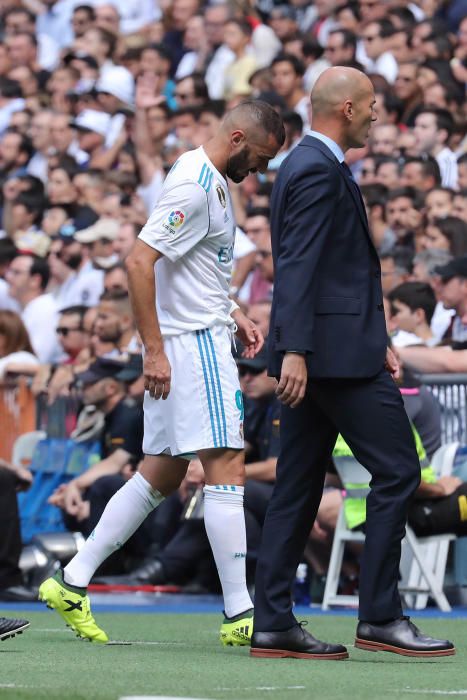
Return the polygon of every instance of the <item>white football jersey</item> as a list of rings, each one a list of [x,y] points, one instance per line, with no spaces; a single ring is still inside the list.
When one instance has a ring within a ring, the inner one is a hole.
[[[232,305],[229,294],[235,236],[235,224],[231,200],[226,180],[207,157],[203,146],[182,155],[174,165],[165,180],[160,197],[139,238],[165,256],[156,263],[156,306],[161,329],[163,335],[175,335],[211,327],[216,324],[232,325],[231,313]]]

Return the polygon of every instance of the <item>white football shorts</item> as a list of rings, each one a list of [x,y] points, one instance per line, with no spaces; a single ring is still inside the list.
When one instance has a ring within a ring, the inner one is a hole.
[[[171,366],[171,390],[166,400],[152,398],[145,391],[144,404],[144,428],[143,453],[149,455],[166,454],[190,458],[200,450],[211,448],[223,448],[244,449],[243,424],[244,412],[237,367],[231,351],[231,334],[227,326],[217,325],[211,328],[164,338],[164,348]]]

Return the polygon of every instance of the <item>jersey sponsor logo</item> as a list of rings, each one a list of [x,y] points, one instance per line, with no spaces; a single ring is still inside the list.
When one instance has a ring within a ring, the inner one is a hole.
[[[221,247],[218,252],[218,259],[219,263],[229,263],[232,261],[233,257],[233,245],[222,247]]]
[[[185,213],[181,210],[172,210],[169,214],[166,220],[162,225],[168,232],[175,236],[176,231],[181,228],[184,223],[186,219]]]
[[[226,204],[227,202],[225,193],[222,187],[218,184],[215,189],[221,205],[224,208],[226,208]]]

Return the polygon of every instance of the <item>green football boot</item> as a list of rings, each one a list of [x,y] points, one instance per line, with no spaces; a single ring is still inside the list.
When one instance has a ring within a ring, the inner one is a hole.
[[[56,610],[70,628],[77,633],[78,637],[99,643],[108,643],[108,635],[98,627],[91,613],[90,601],[85,589],[80,589],[64,583],[62,574],[59,570],[55,576],[44,581],[39,588],[39,599],[47,604],[49,608]]]
[[[231,618],[225,617],[220,629],[220,641],[225,646],[245,646],[250,645],[253,631],[253,608]]]

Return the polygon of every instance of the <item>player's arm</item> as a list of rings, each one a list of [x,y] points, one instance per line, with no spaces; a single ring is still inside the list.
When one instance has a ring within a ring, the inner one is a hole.
[[[128,274],[129,292],[136,326],[141,336],[145,350],[144,365],[145,388],[153,398],[161,398],[166,399],[170,391],[171,370],[170,365],[164,351],[164,346],[155,304],[155,263],[162,257],[161,253],[138,238],[126,261],[126,266]]]

